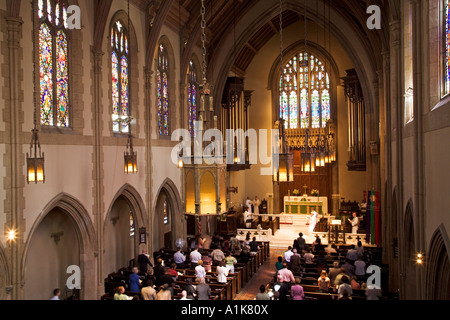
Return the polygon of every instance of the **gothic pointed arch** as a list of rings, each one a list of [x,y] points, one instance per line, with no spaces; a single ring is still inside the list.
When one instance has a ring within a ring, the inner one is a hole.
[[[426,278],[425,282],[427,285],[426,287],[425,298],[431,300],[446,300],[450,299],[450,241],[445,227],[442,223],[435,231],[430,242],[428,251],[425,256],[426,262]]]
[[[85,289],[81,291],[81,299],[96,299],[93,295],[96,291],[96,280],[84,281],[91,278],[95,268],[95,258],[98,253],[95,228],[88,212],[78,199],[66,193],[60,193],[49,202],[43,209],[33,224],[27,237],[25,244],[22,265],[22,279],[26,279],[26,266],[33,237],[48,215],[52,214],[56,210],[67,215],[74,228],[79,251],[79,258],[81,273],[81,287]]]

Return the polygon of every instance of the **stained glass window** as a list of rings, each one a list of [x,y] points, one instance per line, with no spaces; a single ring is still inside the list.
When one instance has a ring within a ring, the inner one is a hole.
[[[133,215],[131,211],[130,214],[130,237],[133,237],[135,234],[135,225]]]
[[[69,80],[69,40],[68,31],[66,27],[66,1],[58,0],[40,0],[37,2],[38,8],[37,12],[39,19],[39,31],[38,36],[39,50],[39,84],[40,122],[42,126],[70,127]]]
[[[164,224],[168,224],[169,222],[168,214],[168,210],[167,201],[165,201],[163,205],[163,222]]]
[[[160,44],[158,51],[158,62],[156,78],[157,80],[157,86],[158,120],[158,127],[160,136],[169,136],[169,93],[168,74],[169,70],[168,59],[167,51],[163,44]]]
[[[188,101],[189,131],[192,137],[194,136],[195,130],[195,126],[197,107],[197,94],[198,90],[197,83],[197,72],[194,64],[191,59],[189,68],[188,95]]]
[[[129,83],[129,58],[128,31],[119,20],[113,23],[111,30],[111,56],[112,62],[111,66],[112,74],[112,110],[113,132],[120,133],[128,133],[129,131],[130,110],[129,99],[130,90]]]
[[[285,125],[287,129],[308,128],[324,128],[331,116],[330,107],[330,83],[328,74],[323,63],[317,57],[305,52],[301,52],[293,57],[283,68],[283,73],[280,78],[280,118],[285,119]]]
[[[445,21],[444,19],[445,24],[444,29],[445,27],[445,39],[444,43],[445,51],[444,64],[445,68],[444,72],[445,76],[445,87],[444,94],[448,94],[450,91],[450,5],[449,0],[445,0],[444,3],[444,15]]]

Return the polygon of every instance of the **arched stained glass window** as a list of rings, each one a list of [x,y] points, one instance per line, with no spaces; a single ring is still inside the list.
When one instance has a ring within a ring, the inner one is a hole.
[[[135,227],[134,218],[132,212],[130,212],[130,237],[133,237],[135,234]]]
[[[160,136],[169,136],[169,92],[168,75],[169,69],[168,56],[167,51],[163,44],[160,44],[158,50],[158,62],[156,78],[157,86],[157,92],[158,114],[158,127]]]
[[[188,80],[188,111],[189,131],[192,137],[194,136],[195,130],[195,126],[197,107],[197,94],[198,90],[197,81],[197,72],[194,64],[192,60],[190,62]]]
[[[120,20],[113,22],[111,31],[112,79],[112,100],[113,104],[112,109],[113,132],[120,133],[129,133],[130,111],[129,98],[130,94],[129,81],[129,40],[128,31],[121,22]]]
[[[443,29],[444,33],[444,48],[445,52],[444,59],[444,95],[450,93],[450,7],[449,0],[444,0],[444,25]]]
[[[38,0],[38,7],[39,29],[38,40],[39,46],[38,50],[39,54],[39,83],[40,125],[45,126],[70,127],[69,106],[69,40],[67,26],[67,5],[66,1],[60,0]]]
[[[324,128],[331,115],[330,108],[330,83],[329,76],[323,63],[316,57],[308,53],[302,52],[292,57],[283,69],[283,73],[280,77],[280,118],[284,119],[286,128],[289,129]]]
[[[169,222],[168,208],[167,201],[164,201],[163,208],[163,222],[164,224],[168,224]]]

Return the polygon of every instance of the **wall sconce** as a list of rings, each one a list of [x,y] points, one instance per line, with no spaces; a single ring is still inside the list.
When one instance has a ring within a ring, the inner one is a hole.
[[[27,159],[26,157],[27,165],[27,183],[34,182],[36,185],[39,181],[45,183],[44,162],[44,153],[41,153],[41,149],[39,139],[38,131],[35,127],[32,131],[32,137],[30,145],[30,153],[27,152]]]
[[[416,258],[416,262],[418,265],[422,265],[424,262],[424,256],[423,254],[419,252],[418,254],[417,252]]]

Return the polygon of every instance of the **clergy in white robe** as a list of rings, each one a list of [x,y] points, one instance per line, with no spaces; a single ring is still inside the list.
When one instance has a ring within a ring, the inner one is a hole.
[[[253,210],[255,214],[259,214],[259,206],[261,203],[259,199],[257,198],[259,197],[255,197],[254,202],[253,200],[253,205],[254,209],[253,207],[254,210]]]
[[[253,202],[252,201],[248,196],[247,199],[245,203],[245,207],[246,206],[249,213],[252,213],[252,206]]]
[[[353,212],[353,219],[349,219],[350,223],[351,221],[352,227],[352,232],[353,234],[357,234],[359,225],[359,218],[357,217],[355,212]]]
[[[309,222],[309,233],[312,233],[314,231],[316,223],[317,223],[318,213],[314,210],[311,211],[311,216]]]

